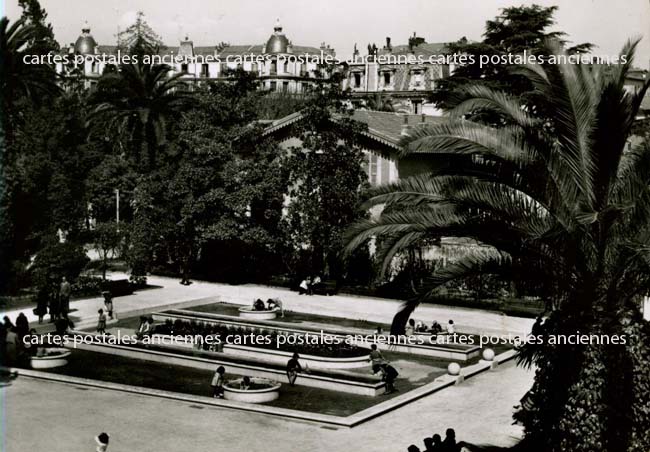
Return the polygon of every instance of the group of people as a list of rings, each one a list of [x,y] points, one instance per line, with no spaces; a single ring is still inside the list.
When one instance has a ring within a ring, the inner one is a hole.
[[[0,362],[10,364],[20,361],[22,357],[29,352],[25,346],[23,339],[25,336],[31,334],[29,327],[29,323],[25,315],[21,312],[16,319],[16,324],[13,323],[8,316],[4,316],[3,322],[0,326]]]
[[[450,319],[444,329],[436,320],[433,321],[431,327],[427,327],[422,321],[416,321],[415,319],[411,318],[405,328],[405,333],[408,337],[416,333],[443,334],[454,334],[456,330],[455,331],[455,327],[454,320]]]
[[[284,313],[282,301],[278,298],[272,299],[271,298],[267,299],[266,304],[263,300],[258,298],[253,303],[252,309],[255,311],[264,311],[268,310],[269,311],[278,310],[283,318],[284,317]]]
[[[56,288],[56,282],[40,288],[37,295],[37,305],[33,311],[38,317],[40,325],[43,321],[43,317],[49,312],[50,316],[50,324],[62,317],[67,318],[70,308],[70,298],[72,290],[71,284],[67,281],[66,277],[62,277],[60,284]]]
[[[322,282],[320,276],[317,276],[313,278],[307,277],[300,282],[298,289],[300,295],[306,294],[309,295],[314,295],[314,289]]]
[[[410,445],[407,450],[409,452],[460,452],[463,447],[464,442],[456,442],[456,437],[454,429],[448,428],[446,431],[444,441],[439,434],[435,434],[431,437],[424,438],[423,442],[425,447],[423,450],[415,445]]]
[[[295,383],[299,374],[306,370],[299,362],[300,357],[298,353],[294,353],[287,363],[286,368],[286,373],[288,380],[290,386],[295,386]],[[215,371],[211,382],[212,394],[213,398],[223,398],[224,391],[223,387],[226,381],[225,378],[225,374],[226,370],[224,366],[219,366]],[[240,390],[248,390],[251,385],[250,377],[244,376],[240,384]]]

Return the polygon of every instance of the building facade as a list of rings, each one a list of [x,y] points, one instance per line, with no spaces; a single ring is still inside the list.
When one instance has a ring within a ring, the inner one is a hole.
[[[164,46],[159,53],[157,62],[168,64],[174,73],[182,73],[186,81],[199,83],[226,79],[228,71],[239,68],[257,75],[264,89],[281,92],[300,93],[305,91],[314,84],[317,78],[330,75],[322,73],[318,63],[325,57],[335,58],[335,50],[323,43],[318,47],[294,45],[283,32],[283,28],[279,22],[275,24],[273,32],[264,44],[234,45],[223,43],[210,46],[196,46],[188,37],[177,46]],[[83,81],[85,88],[92,88],[107,66],[114,64],[121,55],[120,49],[116,46],[98,44],[92,36],[90,28],[87,24],[76,41],[63,50],[69,55],[70,64],[58,63],[56,72],[71,77],[76,77]]]
[[[342,87],[350,90],[357,106],[380,110],[389,110],[406,114],[424,114],[438,116],[442,113],[428,100],[435,87],[436,81],[449,75],[451,69],[450,65],[437,63],[438,57],[443,54],[447,46],[443,43],[426,43],[423,38],[418,37],[414,34],[407,45],[392,45],[391,38],[387,36],[385,45],[380,49],[374,44],[368,45],[366,54],[362,55],[355,46],[352,58],[348,66],[347,77]]]

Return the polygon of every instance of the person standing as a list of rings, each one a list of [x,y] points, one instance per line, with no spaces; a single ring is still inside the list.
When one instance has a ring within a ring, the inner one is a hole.
[[[376,365],[380,365],[387,362],[387,360],[383,357],[382,353],[378,350],[377,345],[373,343],[372,345],[371,343],[371,351],[369,355],[371,362],[371,363],[373,367]]]
[[[105,291],[101,293],[104,297],[104,302],[106,310],[108,314],[109,319],[112,320],[113,318],[113,300],[110,291]]]
[[[104,334],[105,334],[106,324],[106,316],[104,313],[103,309],[99,309],[98,312],[98,316],[97,333]]]
[[[303,369],[299,362],[299,355],[296,353],[294,353],[291,359],[288,361],[286,371],[288,379],[290,386],[294,386],[298,375]]]
[[[48,300],[50,319],[50,323],[52,323],[59,318],[60,312],[60,299],[58,291],[56,289],[56,282],[51,287],[49,294]]]
[[[216,370],[211,383],[211,386],[213,390],[213,398],[223,398],[223,386],[225,379],[224,377],[225,373],[225,366],[219,366]]]
[[[61,315],[67,317],[70,307],[71,285],[67,280],[65,276],[62,279],[59,289],[59,301],[60,305],[59,307]]]

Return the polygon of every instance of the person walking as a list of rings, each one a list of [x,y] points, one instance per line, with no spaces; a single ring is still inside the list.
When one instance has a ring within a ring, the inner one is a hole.
[[[211,384],[212,390],[212,394],[214,398],[223,398],[223,385],[225,381],[224,375],[225,375],[225,366],[219,366],[216,370],[213,377]]]
[[[101,432],[96,438],[95,436],[95,441],[97,445],[96,450],[96,452],[106,452],[108,448],[109,442],[109,436],[107,433]]]
[[[290,386],[294,386],[298,375],[303,370],[300,364],[299,359],[299,355],[296,353],[294,353],[291,359],[288,361],[286,371],[288,379]]]
[[[59,289],[59,301],[60,307],[59,305],[60,314],[67,317],[70,307],[71,285],[67,280],[65,276],[63,276],[61,282]]]
[[[98,316],[97,333],[104,334],[105,334],[106,324],[106,316],[104,313],[103,309],[99,309],[98,312]]]

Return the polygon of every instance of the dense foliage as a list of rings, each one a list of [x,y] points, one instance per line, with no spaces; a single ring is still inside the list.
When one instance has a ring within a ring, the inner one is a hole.
[[[443,153],[473,156],[451,170],[418,175],[375,190],[370,205],[387,203],[391,208],[379,218],[358,223],[350,229],[349,248],[355,248],[373,236],[383,236],[394,246],[382,256],[390,260],[393,252],[425,237],[453,236],[473,239],[486,246],[475,247],[457,261],[435,270],[412,301],[395,317],[393,328],[399,330],[419,301],[450,280],[481,273],[494,273],[543,285],[547,304],[547,319],[538,321],[532,333],[547,339],[555,335],[587,334],[626,337],[626,344],[551,345],[527,344],[521,348],[520,363],[537,366],[536,382],[530,394],[534,409],[521,409],[530,449],[554,451],[575,450],[639,451],[650,449],[649,369],[650,325],[641,317],[641,298],[650,292],[650,143],[629,147],[628,142],[634,121],[650,82],[634,94],[623,87],[637,43],[633,41],[622,50],[629,63],[611,67],[562,64],[545,67],[531,65],[511,69],[531,83],[555,115],[534,114],[544,109],[522,109],[518,95],[474,85],[465,88],[466,97],[455,105],[448,124],[415,128],[403,139],[404,153]],[[463,118],[478,109],[488,109],[508,119],[498,128]],[[562,54],[558,47],[549,47],[546,52]]]

